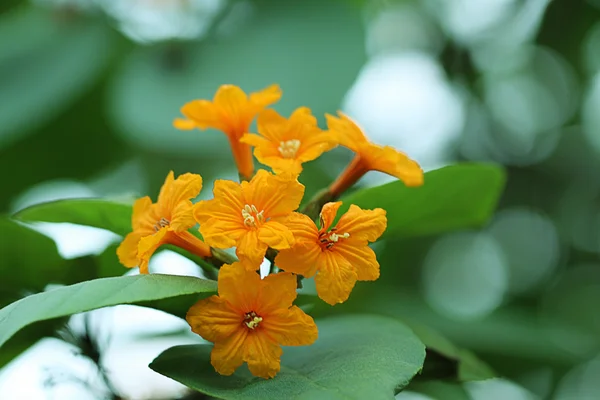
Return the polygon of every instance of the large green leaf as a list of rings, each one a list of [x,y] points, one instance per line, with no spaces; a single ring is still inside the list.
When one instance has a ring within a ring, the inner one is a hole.
[[[36,221],[51,222],[65,222],[95,227],[109,230],[123,236],[132,231],[131,224],[132,205],[100,199],[66,199],[34,205],[18,212],[14,217],[22,221],[32,222]]]
[[[71,315],[104,307],[122,304],[132,304],[146,306],[158,309],[183,317],[190,306],[196,301],[216,292],[217,282],[192,277],[151,274],[147,275],[130,276],[98,279],[77,284],[58,288],[26,297],[7,306],[0,310],[0,346],[21,329],[33,323]]]
[[[409,188],[399,181],[368,189],[358,191],[344,198],[345,207],[354,204],[366,209],[381,208],[387,210],[388,226],[383,237],[399,237],[420,236],[440,233],[457,229],[480,226],[486,223],[494,210],[504,185],[505,175],[502,168],[487,164],[461,164],[446,167],[426,173],[424,186]]]
[[[460,381],[483,380],[494,378],[498,375],[486,364],[480,360],[470,351],[456,346],[442,335],[429,327],[421,324],[404,320],[408,325],[425,345],[427,350],[427,355],[422,376],[425,379],[431,379],[427,376],[429,371],[433,374],[440,374],[439,378],[449,379],[456,379]],[[433,371],[427,369],[430,364]]]
[[[0,217],[0,277],[0,306],[16,299],[27,292],[43,290],[48,283],[62,283],[66,277],[67,273],[63,267],[63,260],[58,254],[56,246],[53,240],[39,233],[17,223]]]
[[[396,391],[407,385],[422,366],[425,354],[424,346],[409,328],[396,320],[380,316],[364,315],[333,317],[316,321],[319,328],[319,338],[314,345],[306,347],[286,347],[283,354],[281,372],[272,380],[253,377],[244,366],[229,377],[221,376],[215,372],[210,363],[210,345],[177,346],[167,350],[149,365],[152,369],[199,391],[218,398],[229,399],[339,399],[393,399]]]

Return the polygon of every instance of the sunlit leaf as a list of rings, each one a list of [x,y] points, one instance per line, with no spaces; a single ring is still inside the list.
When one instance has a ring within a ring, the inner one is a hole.
[[[208,395],[224,399],[308,399],[312,400],[327,399],[392,399],[396,391],[405,386],[421,368],[425,355],[424,346],[406,326],[394,319],[368,315],[334,317],[318,320],[319,338],[315,344],[307,347],[286,347],[283,354],[281,372],[272,380],[253,377],[244,366],[229,377],[218,375],[210,363],[211,345],[177,346],[167,350],[154,360],[150,367],[156,371]]]
[[[147,275],[130,276],[98,279],[77,284],[58,288],[26,297],[3,308],[0,312],[0,346],[21,329],[35,322],[53,319],[104,307],[122,304],[129,304],[147,306],[168,312],[183,318],[188,308],[198,300],[216,292],[216,282],[192,277],[151,274]]]
[[[458,164],[425,173],[425,182],[423,186],[408,188],[399,181],[372,188],[359,191],[342,199],[346,208],[352,203],[366,209],[381,208],[387,210],[388,226],[383,237],[404,237],[436,234],[457,229],[482,226],[489,219],[495,208],[505,182],[505,174],[501,167],[487,164]]]
[[[50,222],[65,222],[96,227],[112,231],[120,235],[125,235],[132,231],[131,222],[132,206],[127,204],[100,199],[66,199],[56,201],[38,204],[32,206],[18,212],[14,217],[22,221],[33,222],[37,221]]]

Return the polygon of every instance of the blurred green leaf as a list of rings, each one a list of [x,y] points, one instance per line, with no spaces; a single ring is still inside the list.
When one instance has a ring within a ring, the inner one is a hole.
[[[368,189],[362,190],[344,198],[345,210],[353,203],[365,209],[382,208],[387,211],[388,227],[383,237],[405,237],[430,235],[458,229],[481,226],[486,223],[494,211],[505,182],[505,174],[501,167],[485,164],[461,164],[446,167],[426,173],[424,186],[409,188],[399,181]]]
[[[423,345],[405,325],[393,319],[368,315],[334,317],[318,320],[319,338],[315,344],[307,347],[286,347],[283,354],[281,371],[274,379],[266,380],[252,376],[246,367],[241,367],[231,377],[222,376],[215,372],[210,363],[211,345],[176,346],[164,352],[149,365],[152,369],[208,395],[224,399],[329,399],[391,399],[397,390],[405,386],[421,368],[425,354]]]
[[[77,284],[58,288],[26,297],[3,308],[0,312],[0,346],[21,329],[35,322],[49,320],[113,305],[128,304],[147,306],[171,313],[180,317],[184,317],[187,310],[196,301],[216,292],[216,282],[192,277],[152,274],[146,275],[130,276],[98,279]]]
[[[427,356],[425,362],[424,370],[421,376],[424,379],[428,379],[428,364],[430,361],[437,364],[435,373],[442,373],[442,378],[447,378],[456,379],[460,381],[483,380],[496,377],[497,375],[490,367],[476,357],[472,352],[457,347],[442,335],[429,327],[418,323],[404,321],[413,331],[425,345],[427,350]]]
[[[14,300],[28,291],[41,291],[50,283],[62,283],[69,273],[63,268],[63,260],[59,255],[55,244],[53,240],[33,230],[8,219],[0,217],[0,277],[0,305],[6,304],[6,299]]]
[[[95,227],[105,229],[124,236],[132,230],[131,224],[132,206],[127,204],[114,202],[108,200],[98,199],[68,199],[38,204],[37,204],[20,211],[14,215],[14,218],[24,221],[31,222],[37,221],[50,222],[65,222]]]
[[[110,30],[103,24],[78,14],[69,15],[49,12],[40,8],[26,7],[17,9],[2,16],[0,21],[0,98],[11,100],[4,101],[0,110],[0,148],[15,140],[21,135],[39,126],[58,113],[74,99],[92,85],[110,59]]]
[[[472,398],[464,388],[460,384],[441,381],[429,381],[427,382],[412,382],[407,389],[408,390],[424,394],[436,400],[471,400]]]

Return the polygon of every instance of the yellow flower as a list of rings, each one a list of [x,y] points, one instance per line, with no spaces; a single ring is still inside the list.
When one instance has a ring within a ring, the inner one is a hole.
[[[229,140],[234,158],[239,172],[244,178],[248,179],[252,176],[254,168],[250,146],[244,143],[240,143],[240,139],[244,133],[248,132],[253,119],[259,112],[280,99],[281,93],[279,86],[273,85],[261,91],[247,95],[238,87],[234,85],[222,85],[217,91],[212,102],[207,100],[194,100],[185,104],[180,110],[187,119],[178,118],[174,120],[174,126],[179,129],[187,130],[196,128],[203,129],[212,128],[220,130],[226,134]]]
[[[346,301],[357,280],[362,281],[376,280],[379,276],[379,266],[374,251],[367,244],[378,239],[387,227],[386,213],[383,209],[363,210],[352,204],[349,209],[340,219],[335,227],[331,227],[341,202],[325,204],[320,215],[320,230],[307,215],[296,213],[288,220],[288,225],[293,232],[296,242],[292,248],[280,251],[275,260],[275,264],[283,270],[310,277],[316,274],[315,281],[318,296],[331,305]]]
[[[231,375],[243,362],[247,362],[249,370],[253,375],[265,378],[273,378],[280,369],[281,346],[293,346],[310,345],[317,339],[318,331],[313,319],[292,303],[296,297],[296,279],[294,275],[287,272],[272,274],[261,280],[259,275],[239,263],[221,267],[218,279],[218,295],[201,300],[191,307],[187,314],[186,319],[193,331],[214,344],[211,354],[211,362],[217,372],[223,375]]]
[[[367,172],[371,170],[379,171],[393,176],[403,181],[406,186],[419,186],[423,184],[423,172],[419,165],[403,153],[390,146],[381,146],[370,142],[360,127],[346,115],[338,111],[339,118],[326,114],[328,129],[336,136],[339,144],[352,150],[357,155],[348,167],[330,187],[330,193],[336,198],[355,183]]]
[[[139,265],[141,273],[148,273],[148,262],[153,253],[163,244],[170,244],[175,245],[201,257],[211,257],[211,248],[187,230],[196,224],[193,216],[191,199],[195,198],[200,192],[202,185],[202,179],[200,175],[186,173],[175,179],[172,170],[168,175],[160,192],[157,203],[153,204],[151,199],[147,196],[139,199],[135,202],[133,208],[132,223],[133,231],[127,235],[117,250],[117,254],[121,263],[127,267],[132,268]]]
[[[268,246],[277,249],[287,249],[294,243],[293,235],[285,224],[292,212],[298,208],[304,192],[304,186],[294,178],[288,175],[275,175],[260,169],[250,182],[237,183],[224,180],[216,180],[214,186],[214,199],[197,203],[194,208],[194,216],[200,224],[200,232],[208,245],[218,248],[228,248],[237,245],[237,254],[240,259],[247,258],[256,270],[262,261]]]
[[[240,141],[255,147],[254,154],[260,162],[272,168],[276,174],[289,172],[297,176],[302,170],[302,163],[316,159],[324,152],[329,151],[337,145],[332,135],[319,129],[316,119],[311,113],[310,108],[302,107],[295,110],[288,120],[273,110],[266,110],[258,115],[257,124],[259,135],[246,133]]]

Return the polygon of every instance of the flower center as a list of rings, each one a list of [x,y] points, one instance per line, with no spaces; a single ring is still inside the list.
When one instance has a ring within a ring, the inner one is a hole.
[[[336,233],[337,228],[333,228],[328,232],[321,232],[319,236],[319,241],[322,248],[330,249],[341,239],[348,239],[351,235],[347,232],[340,234]]]
[[[289,159],[295,157],[301,144],[300,140],[296,139],[285,141],[281,141],[278,149],[283,158]]]
[[[264,215],[264,209],[259,212],[255,206],[246,204],[241,211],[242,216],[244,219],[244,224],[248,227],[257,227],[257,225],[265,221]]]
[[[170,222],[169,220],[163,217],[153,226],[156,232],[157,230],[157,232],[161,229],[169,226]]]
[[[248,328],[254,330],[262,322],[263,318],[259,316],[253,311],[245,314],[244,323]]]

